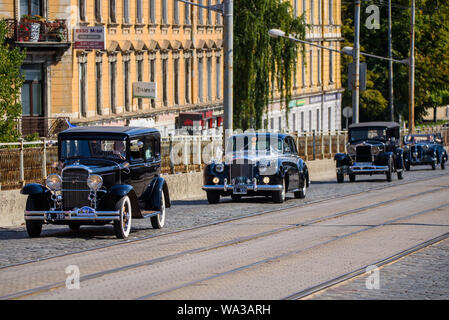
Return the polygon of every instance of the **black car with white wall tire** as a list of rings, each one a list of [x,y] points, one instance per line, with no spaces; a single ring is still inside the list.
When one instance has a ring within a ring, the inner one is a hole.
[[[165,223],[166,208],[170,208],[170,198],[167,184],[160,174],[161,159],[160,152],[160,133],[156,129],[133,127],[76,127],[61,132],[58,136],[58,173],[48,175],[45,185],[33,183],[22,188],[21,193],[28,196],[25,214],[26,227],[30,237],[38,237],[44,224],[68,225],[74,232],[82,225],[103,225],[112,223],[116,236],[124,239],[130,235],[133,219],[151,218],[152,228],[162,228]]]

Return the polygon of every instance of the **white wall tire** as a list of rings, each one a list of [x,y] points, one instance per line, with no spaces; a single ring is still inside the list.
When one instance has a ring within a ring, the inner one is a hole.
[[[160,229],[164,227],[166,215],[164,214],[166,213],[165,200],[164,192],[162,190],[161,196],[161,200],[160,198],[161,204],[160,213],[155,216],[151,217],[151,223],[153,228],[156,229]]]
[[[114,230],[117,238],[121,239],[125,239],[129,236],[131,228],[132,214],[131,202],[128,196],[124,196],[126,197],[121,198],[119,202],[117,202],[115,209],[119,211],[120,216],[120,220],[114,221]]]

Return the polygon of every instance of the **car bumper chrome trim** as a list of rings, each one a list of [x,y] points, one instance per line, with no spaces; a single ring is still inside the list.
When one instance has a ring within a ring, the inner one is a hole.
[[[283,187],[282,185],[243,185],[246,186],[248,191],[256,191],[254,192],[261,191],[281,191]],[[229,190],[233,191],[233,185],[220,185],[216,184],[218,185],[205,185],[201,188],[206,191],[211,190],[225,191]]]
[[[90,215],[86,215],[80,214],[74,211],[54,211],[48,210],[46,211],[25,211],[24,218],[26,220],[30,220],[53,221],[76,221],[81,220],[85,221],[106,220],[120,220],[120,215],[119,211],[97,211]],[[46,215],[47,213],[58,214],[64,214],[64,219],[49,219],[47,220]]]
[[[344,173],[348,174],[357,173],[384,173],[388,171],[390,167],[386,166],[367,165],[359,166],[361,165],[356,165],[354,166],[349,166],[341,167],[337,168],[337,173]]]

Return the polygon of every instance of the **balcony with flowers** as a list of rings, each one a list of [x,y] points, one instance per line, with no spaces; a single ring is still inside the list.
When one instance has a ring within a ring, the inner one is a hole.
[[[50,47],[63,48],[69,48],[70,46],[69,34],[66,19],[61,19],[49,20],[37,15],[23,15],[19,21],[15,19],[6,19],[6,23],[8,28],[7,40],[13,43],[17,46],[24,47],[46,48]]]

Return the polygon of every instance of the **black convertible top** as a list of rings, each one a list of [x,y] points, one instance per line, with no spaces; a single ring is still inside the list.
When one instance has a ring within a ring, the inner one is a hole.
[[[381,127],[390,129],[400,127],[400,126],[398,123],[394,122],[361,122],[363,123],[351,124],[348,129],[357,128],[376,127]]]
[[[125,138],[128,136],[132,136],[144,134],[155,133],[159,133],[158,129],[145,127],[113,126],[84,126],[82,127],[78,127],[70,128],[61,132],[58,136],[59,138],[68,137],[79,137],[94,138],[99,136],[103,138],[108,136]]]

